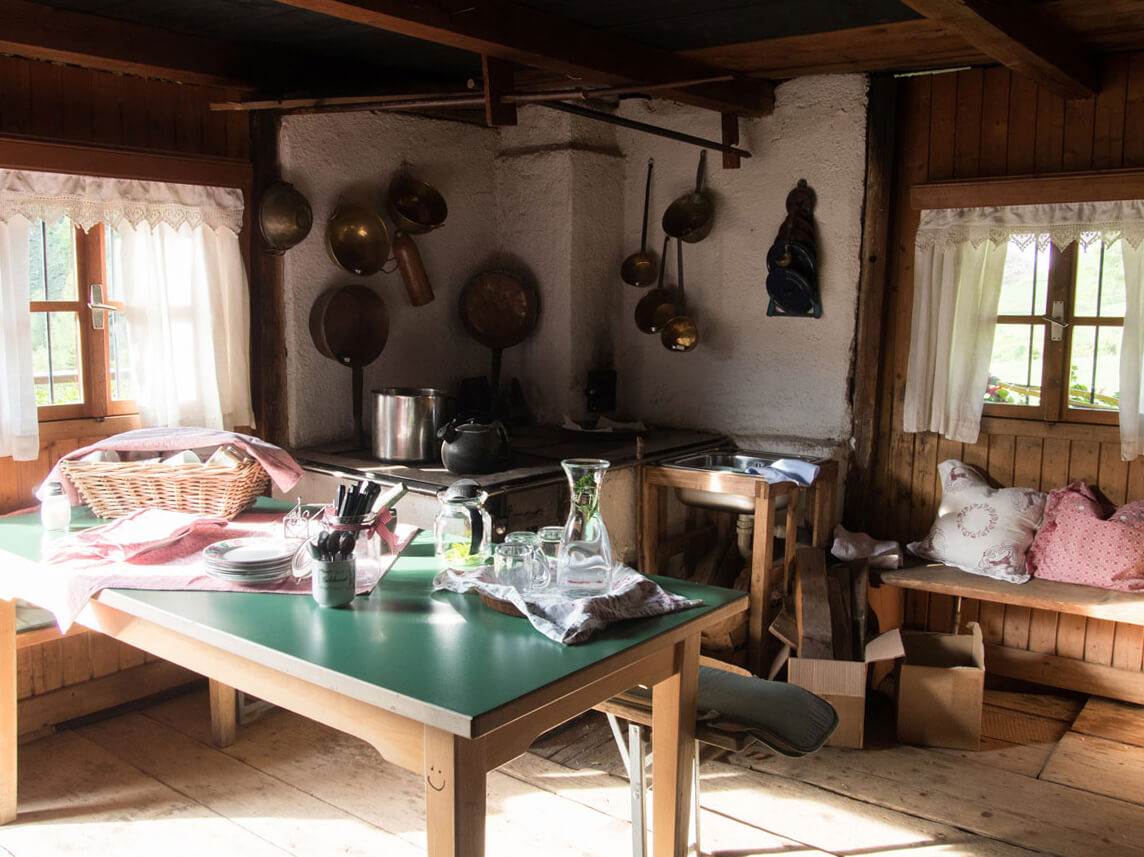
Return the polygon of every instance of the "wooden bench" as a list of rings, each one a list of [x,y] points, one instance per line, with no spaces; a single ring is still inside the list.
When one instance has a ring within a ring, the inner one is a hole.
[[[20,741],[27,741],[51,732],[57,724],[200,680],[195,674],[79,625],[73,625],[66,634],[61,634],[49,612],[18,601],[15,612],[18,711],[17,718]]]
[[[980,621],[986,638],[986,668],[991,673],[1067,689],[1144,704],[1144,593],[1129,593],[1095,587],[1034,579],[1024,584],[1015,584],[969,573],[941,564],[880,572],[881,583],[902,589],[954,597],[952,627],[960,627],[965,620]],[[1028,621],[1005,621],[1005,609]]]

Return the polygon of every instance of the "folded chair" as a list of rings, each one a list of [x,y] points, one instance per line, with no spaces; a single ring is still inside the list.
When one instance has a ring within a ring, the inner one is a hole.
[[[838,715],[827,701],[804,689],[790,684],[757,678],[745,670],[707,658],[702,658],[698,678],[696,735],[692,790],[692,846],[699,855],[699,748],[702,743],[738,752],[757,741],[785,756],[798,757],[817,751],[832,735],[838,724]],[[607,716],[631,782],[633,857],[647,857],[646,817],[647,795],[648,729],[652,723],[651,689],[635,687],[597,706]],[[622,718],[629,723],[626,743],[617,718]]]

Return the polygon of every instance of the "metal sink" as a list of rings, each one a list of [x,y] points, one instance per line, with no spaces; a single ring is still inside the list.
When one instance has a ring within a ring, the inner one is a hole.
[[[783,453],[755,451],[727,448],[688,454],[659,462],[661,466],[686,470],[717,473],[731,473],[763,479],[749,471],[764,467],[782,458],[812,461],[818,460],[810,457]],[[676,487],[675,492],[680,502],[688,505],[743,514],[753,514],[755,510],[755,500],[753,491],[750,495],[728,492]],[[787,499],[785,495],[776,497],[776,509],[785,508]]]

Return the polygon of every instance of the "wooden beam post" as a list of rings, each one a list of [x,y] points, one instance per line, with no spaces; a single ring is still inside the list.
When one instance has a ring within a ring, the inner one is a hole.
[[[1066,99],[1083,99],[1095,96],[1099,88],[1096,65],[1078,49],[1076,37],[1054,24],[1049,13],[1022,0],[1008,0],[1002,3],[985,0],[901,0],[905,4],[950,32],[959,35],[972,45],[1007,67],[1034,80],[1039,84]]]
[[[504,0],[485,0],[457,15],[447,3],[410,3],[405,0],[276,0],[282,4],[443,45],[605,84],[644,83],[693,80],[726,74],[726,69],[668,51],[656,49]],[[774,108],[774,87],[769,81],[740,77],[732,81],[703,84],[666,91],[667,97],[693,106],[751,116],[769,114]],[[649,69],[654,71],[655,79],[648,80]]]
[[[512,126],[517,125],[517,111],[516,104],[501,102],[502,96],[512,93],[514,88],[514,68],[512,63],[487,54],[482,56],[482,63],[486,120],[489,127]]]
[[[725,112],[721,114],[722,141],[725,146],[737,146],[740,139],[738,118],[737,114]],[[722,164],[724,169],[739,169],[741,165],[741,158],[737,153],[724,151],[722,155],[723,160]]]

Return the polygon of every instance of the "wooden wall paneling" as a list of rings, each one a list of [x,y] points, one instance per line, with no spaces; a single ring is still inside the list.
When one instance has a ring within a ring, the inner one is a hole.
[[[33,654],[38,655],[38,650],[28,646],[27,648],[17,648],[17,699],[23,699],[31,696],[33,692]]]
[[[122,146],[124,142],[124,133],[122,113],[123,89],[123,76],[106,74],[92,73],[91,89],[92,105],[92,141],[103,146]]]
[[[1064,103],[1061,98],[1042,89],[1038,89],[1035,135],[1035,172],[1040,173],[1058,172],[1062,170],[1064,135]]]
[[[962,598],[962,605],[960,623],[962,630],[970,622],[979,622],[980,616],[980,602],[974,599],[966,599]]]
[[[979,608],[978,621],[981,627],[983,639],[987,643],[1002,645],[1004,635],[1005,613],[1005,605],[989,602],[981,602]]]
[[[1085,617],[1068,614],[1061,614],[1058,619],[1056,654],[1083,661],[1085,649]]]
[[[150,145],[147,104],[147,81],[141,78],[126,76],[122,78],[123,93],[122,106],[123,140],[125,145],[146,146]]]
[[[91,634],[90,645],[92,676],[97,678],[119,671],[119,651],[123,644],[114,639],[103,634]]]
[[[1042,487],[1041,477],[1042,473],[1042,458],[1043,442],[1041,438],[1031,437],[1017,437],[1015,441],[1013,483],[1013,487],[1028,487],[1044,491],[1056,486]]]
[[[958,75],[949,73],[933,76],[930,112],[930,125],[928,179],[932,181],[954,177],[955,161],[955,143],[958,85]]]
[[[1068,484],[1070,445],[1069,440],[1056,438],[1046,438],[1043,443],[1041,479],[1042,489],[1061,486]]]
[[[1099,471],[1098,485],[1101,491],[1110,502],[1117,506],[1123,505],[1127,501],[1128,467],[1120,458],[1120,443],[1101,443],[1100,448]]]
[[[954,631],[953,625],[954,605],[954,596],[930,593],[926,625],[928,629],[944,633],[950,633]]]
[[[177,86],[174,93],[176,104],[174,119],[175,142],[179,150],[191,153],[203,150],[203,127],[208,114],[208,108],[203,102],[200,90],[185,86]]]
[[[1127,76],[1127,89],[1123,135],[1123,167],[1137,167],[1144,166],[1144,53],[1135,53],[1130,55]]]
[[[124,644],[120,647],[119,654],[119,663],[120,671],[144,664],[145,662],[145,653],[141,650],[131,646]]]
[[[227,126],[227,147],[226,154],[231,157],[245,159],[250,156],[250,141],[249,118],[239,111],[231,111],[220,114]]]
[[[1144,627],[1136,626],[1124,623],[1117,623],[1115,632],[1112,665],[1117,668],[1131,670],[1139,670],[1144,669]]]
[[[1055,653],[1057,649],[1058,623],[1059,614],[1054,611],[1035,609],[1031,612],[1028,648],[1032,651],[1040,653],[1051,654]]]
[[[1036,135],[1039,101],[1036,84],[1029,78],[1023,75],[1010,75],[1009,116],[1006,175],[1024,175],[1033,173],[1036,169]]]
[[[1132,461],[1125,463],[1128,469],[1128,480],[1127,484],[1126,497],[1134,499],[1144,498],[1144,457],[1138,457]]]
[[[55,690],[63,685],[63,665],[61,640],[53,640],[40,645],[39,658],[32,661],[32,677],[33,695]]]
[[[148,144],[150,148],[168,151],[175,151],[179,149],[175,118],[177,98],[176,85],[161,81],[146,81],[146,107],[148,134]]]
[[[67,135],[90,140],[94,135],[94,124],[92,86],[93,73],[88,69],[71,66],[59,66],[60,96],[61,115]]]
[[[981,432],[976,443],[972,444],[966,443],[963,448],[963,461],[983,473],[988,473],[990,435]]]
[[[984,70],[980,68],[975,68],[956,75],[956,123],[954,129],[954,160],[953,173],[955,177],[974,177],[980,174],[982,138],[982,121]]]
[[[66,136],[66,126],[61,105],[62,97],[60,76],[62,67],[56,64],[39,62],[32,64],[29,70],[29,84],[33,93],[31,104],[30,126],[27,133],[47,138],[60,138]]]
[[[1005,646],[1023,649],[1028,649],[1030,640],[1032,608],[1007,605],[1005,609],[1002,641]]]
[[[1101,74],[1101,88],[1095,101],[1093,145],[1091,165],[1093,169],[1116,169],[1123,166],[1125,114],[1130,56],[1126,54],[1114,54],[1103,59]]]
[[[80,634],[65,637],[60,640],[60,647],[62,663],[62,681],[64,687],[89,680],[92,676],[92,664],[90,644],[91,634]]]
[[[1062,157],[1062,168],[1067,171],[1092,169],[1094,137],[1095,98],[1071,100],[1065,102],[1064,142]]]
[[[1112,621],[1089,618],[1086,622],[1084,659],[1088,662],[1108,666],[1112,665],[1115,628],[1116,623]]]
[[[989,443],[988,475],[996,485],[1007,487],[1014,485],[1015,453],[1015,438],[1010,435],[990,435]]]
[[[923,538],[933,524],[938,504],[935,496],[940,494],[940,485],[937,477],[938,451],[937,435],[932,432],[920,432],[915,436],[913,466],[911,517],[909,532],[910,541]]]
[[[921,591],[912,591],[907,593],[903,620],[905,627],[913,629],[928,629],[929,604],[932,594]]]
[[[31,90],[28,63],[13,57],[0,56],[0,79],[3,83],[0,87],[0,130],[11,133],[26,133],[30,125],[31,107]]]
[[[1009,121],[1010,87],[1011,75],[1007,68],[997,66],[984,69],[981,129],[980,158],[980,169],[983,174],[994,175],[1005,175],[1007,170],[1007,155],[1009,131]]]
[[[1092,485],[1099,485],[1099,468],[1100,446],[1097,442],[1081,441],[1072,441],[1070,446],[1068,482],[1082,480]]]

